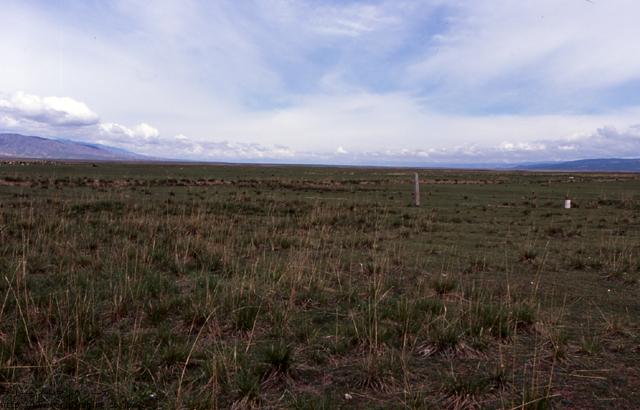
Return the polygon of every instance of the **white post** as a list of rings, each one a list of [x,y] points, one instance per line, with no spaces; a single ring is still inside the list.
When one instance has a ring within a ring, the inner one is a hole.
[[[568,198],[566,198],[564,204],[564,208],[566,209],[570,209],[571,207],[571,200]]]
[[[418,207],[420,206],[420,195],[419,176],[417,172],[415,174],[415,206]]]

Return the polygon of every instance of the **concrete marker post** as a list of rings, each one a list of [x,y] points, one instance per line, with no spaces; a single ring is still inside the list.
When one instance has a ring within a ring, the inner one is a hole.
[[[416,172],[414,177],[415,179],[415,206],[418,207],[420,206],[420,195],[419,176],[417,172]]]

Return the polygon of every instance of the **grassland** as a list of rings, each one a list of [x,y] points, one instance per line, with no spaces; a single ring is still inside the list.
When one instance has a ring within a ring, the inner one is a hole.
[[[0,403],[65,408],[532,408],[635,408],[640,401],[640,175],[512,173],[422,170],[422,207],[412,207],[412,170],[292,167],[81,164],[34,164],[0,166]],[[570,195],[577,208],[562,210],[564,195]]]

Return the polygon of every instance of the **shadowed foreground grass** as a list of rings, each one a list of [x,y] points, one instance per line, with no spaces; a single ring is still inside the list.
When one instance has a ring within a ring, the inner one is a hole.
[[[16,402],[23,406],[90,408],[527,408],[633,408],[640,400],[640,285],[640,175],[583,175],[440,171],[422,171],[423,207],[411,207],[412,172],[407,170],[274,167],[83,164],[0,166],[0,405]],[[561,210],[565,195],[570,195],[578,208]]]

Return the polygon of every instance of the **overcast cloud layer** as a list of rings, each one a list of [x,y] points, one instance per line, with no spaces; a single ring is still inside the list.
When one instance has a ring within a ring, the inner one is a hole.
[[[201,160],[394,164],[472,163],[562,160],[595,157],[637,157],[640,150],[640,41],[640,2],[633,0],[538,0],[534,2],[509,0],[351,1],[274,0],[268,1],[122,0],[100,1],[7,1],[3,1],[0,23],[0,132],[14,132],[103,143],[155,156]]]

